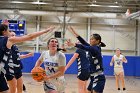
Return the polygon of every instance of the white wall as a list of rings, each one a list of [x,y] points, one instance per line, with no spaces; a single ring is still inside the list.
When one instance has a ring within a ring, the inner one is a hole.
[[[140,20],[138,23],[138,27],[137,38],[138,38],[137,41],[137,55],[140,56]]]
[[[95,33],[99,33],[102,37],[102,41],[108,46],[104,48],[103,49],[103,54],[108,55],[113,55],[116,48],[120,48],[125,55],[135,55],[135,51],[136,43],[137,43],[140,41],[136,42],[135,40],[136,34],[135,21],[131,21],[131,22],[125,19],[110,19],[96,18],[92,18],[91,25],[91,34]],[[87,39],[87,26],[88,28],[87,18],[81,17],[72,17],[66,19],[66,27],[70,25],[71,26],[76,30],[79,35],[80,35],[85,39]],[[63,17],[59,17],[57,14],[53,16],[44,16],[40,17],[40,30],[42,30],[50,26],[51,25],[55,25],[56,27],[54,31],[59,31],[63,32]],[[35,32],[37,28],[37,17],[35,16],[24,16],[24,19],[26,19],[27,34]],[[25,51],[33,51],[35,50],[34,45],[35,47],[34,43],[36,43],[35,39],[32,41],[27,42],[20,44],[26,46],[20,46],[20,50]],[[41,42],[46,43],[49,38],[54,37],[53,32],[50,32],[50,33],[40,36],[40,44]],[[76,42],[77,40],[73,35],[73,34],[66,29],[65,32],[65,39],[70,39],[73,41],[71,42]],[[46,45],[44,43],[43,47],[40,47],[39,50],[41,51],[45,49],[46,49]],[[62,40],[60,39],[59,38],[60,44],[62,44]],[[71,50],[68,52],[73,52],[76,50]],[[2,19],[5,17],[1,16],[0,17]],[[140,33],[140,29],[139,27],[139,31]]]

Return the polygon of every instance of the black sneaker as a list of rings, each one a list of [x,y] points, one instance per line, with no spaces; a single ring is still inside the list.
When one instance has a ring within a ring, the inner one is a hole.
[[[23,85],[23,91],[26,91],[26,88],[24,84]]]
[[[125,89],[127,88],[123,88],[123,91],[127,90]]]
[[[120,90],[120,88],[117,89]]]

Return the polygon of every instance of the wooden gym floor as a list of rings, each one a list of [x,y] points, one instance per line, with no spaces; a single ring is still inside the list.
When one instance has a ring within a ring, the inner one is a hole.
[[[42,83],[34,81],[29,74],[23,74],[23,76],[24,84],[25,84],[27,89],[27,93],[44,93],[43,86],[42,88]],[[125,93],[140,93],[140,77],[125,77],[126,85],[126,89],[127,89]],[[77,91],[78,89],[77,84],[77,80],[76,75],[68,74],[65,75],[66,81],[66,92],[64,93],[78,93]],[[115,87],[115,78],[113,77],[106,76],[106,80],[107,78],[106,83],[104,93],[118,93],[118,92]],[[122,93],[124,93],[123,91]]]

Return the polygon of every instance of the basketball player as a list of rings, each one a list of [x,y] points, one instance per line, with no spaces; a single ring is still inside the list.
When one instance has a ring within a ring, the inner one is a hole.
[[[90,63],[90,82],[88,88],[89,93],[103,93],[104,88],[106,79],[105,78],[103,71],[102,59],[101,48],[101,47],[105,47],[106,45],[102,42],[101,41],[101,36],[99,34],[95,34],[91,35],[90,42],[90,44],[87,43],[83,38],[78,35],[72,27],[69,28],[72,30],[70,30],[74,35],[82,44],[75,44],[68,41],[67,44],[69,46],[74,46],[81,49],[88,51],[88,55]]]
[[[114,63],[114,71],[116,82],[116,86],[119,91],[120,91],[120,87],[119,83],[120,79],[122,84],[123,90],[124,92],[126,90],[125,85],[124,74],[123,63],[127,63],[127,60],[124,55],[122,55],[120,50],[118,47],[116,50],[116,55],[113,56],[111,62],[110,61],[110,66],[113,66]]]
[[[44,64],[45,69],[46,71],[46,75],[48,75],[44,77],[44,89],[45,93],[64,93],[65,91],[64,75],[66,62],[66,58],[64,54],[62,52],[58,51],[59,46],[58,41],[56,38],[53,38],[49,39],[47,44],[48,46],[48,48],[49,50],[43,52],[37,61],[35,67],[40,66],[43,62]]]
[[[14,65],[14,76],[9,74],[10,73],[6,73],[6,75],[5,76],[8,82],[10,93],[16,93],[16,89],[17,89],[17,93],[22,93],[23,87],[24,86],[24,91],[25,89],[25,87],[23,83],[22,74],[23,65],[22,64],[20,59],[25,58],[32,56],[33,56],[33,53],[29,53],[24,55],[20,55],[18,48],[15,44],[14,44],[11,49],[12,50],[11,54],[12,52],[12,58]],[[15,33],[11,31],[10,34],[9,38],[10,37],[15,37],[16,34]]]
[[[11,48],[15,43],[19,43],[25,41],[30,40],[43,34],[48,33],[46,32],[50,31],[54,29],[54,27],[51,27],[43,31],[35,32],[31,34],[19,37],[8,37],[10,33],[8,29],[8,26],[5,24],[0,24],[0,93],[9,93],[8,89],[9,91],[9,89],[7,85],[7,83],[4,77],[5,75],[5,74],[9,73],[10,75],[14,75],[14,69],[12,57]]]
[[[65,69],[66,70],[70,67],[73,62],[77,59],[78,71],[78,77],[77,75],[78,81],[78,92],[81,93],[87,93],[86,84],[87,86],[87,80],[88,80],[90,75],[90,71],[89,66],[90,66],[89,61],[87,57],[87,52],[84,50],[78,48],[71,59],[70,60],[66,66]]]

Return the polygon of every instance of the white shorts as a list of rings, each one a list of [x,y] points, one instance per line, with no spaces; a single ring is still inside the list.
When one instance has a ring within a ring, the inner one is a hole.
[[[124,69],[120,67],[114,67],[114,74],[117,75],[118,75],[123,72],[124,74]]]
[[[44,85],[43,83],[45,93],[47,93],[53,90],[55,90],[59,93],[65,93],[65,79],[63,78],[59,78],[55,79],[52,79],[54,80],[44,82]]]

